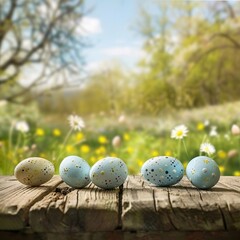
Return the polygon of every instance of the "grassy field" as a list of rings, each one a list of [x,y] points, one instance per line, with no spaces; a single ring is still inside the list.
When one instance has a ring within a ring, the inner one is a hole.
[[[215,146],[216,151],[211,157],[216,160],[220,167],[222,175],[240,175],[240,169],[239,148],[240,146],[239,135],[232,135],[231,130],[232,125],[236,124],[240,125],[240,101],[219,106],[210,106],[200,109],[176,111],[165,113],[157,117],[140,116],[136,115],[115,116],[104,113],[95,114],[87,117],[83,117],[86,127],[81,131],[74,131],[70,127],[67,119],[68,115],[57,116],[55,115],[44,115],[39,112],[34,104],[28,107],[20,106],[13,106],[6,104],[0,106],[0,175],[13,174],[14,168],[19,161],[31,156],[38,156],[43,157],[53,162],[56,168],[56,173],[58,173],[58,168],[60,163],[65,156],[72,155],[76,155],[80,156],[86,160],[92,165],[98,160],[106,156],[116,156],[122,159],[127,163],[130,174],[138,174],[143,163],[148,159],[154,156],[163,155],[167,155],[176,157],[186,166],[189,161],[194,157],[200,155],[199,149],[202,142],[208,142]],[[185,150],[182,140],[171,139],[171,130],[176,126],[181,124],[187,125],[189,131],[187,136],[184,140],[187,150]],[[17,127],[22,120],[28,126],[22,129]]]

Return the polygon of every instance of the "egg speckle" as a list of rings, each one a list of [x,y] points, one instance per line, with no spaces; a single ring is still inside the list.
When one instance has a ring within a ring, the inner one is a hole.
[[[70,186],[74,188],[82,188],[89,184],[90,182],[89,174],[90,168],[89,164],[83,159],[77,156],[69,156],[65,158],[64,158],[60,165],[59,169],[59,173],[63,181]]]
[[[184,170],[182,163],[178,160],[172,157],[164,156],[160,156],[149,159],[143,165],[141,169],[141,173],[144,178],[149,182],[157,186],[168,186],[173,185],[180,181],[181,180],[183,176]]]
[[[90,177],[92,182],[97,186],[104,189],[112,189],[118,187],[123,184],[127,177],[128,173],[127,167],[126,165],[121,159],[113,157],[107,157],[100,160],[93,165],[90,171]]]
[[[193,158],[188,164],[186,170],[186,175],[193,185],[200,189],[208,189],[212,187],[219,181],[220,175],[220,171],[218,166],[216,162],[212,159],[208,157],[204,156],[200,156]]]
[[[26,185],[33,186],[38,186],[50,180],[55,172],[53,164],[49,161],[45,159],[38,157],[31,157],[22,161],[16,166],[14,170],[14,174],[18,181]]]

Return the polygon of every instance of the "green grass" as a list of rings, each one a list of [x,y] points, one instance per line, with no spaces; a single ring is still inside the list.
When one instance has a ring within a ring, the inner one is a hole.
[[[67,120],[67,115],[61,116],[49,115],[45,116],[38,111],[36,106],[32,105],[27,108],[23,106],[19,107],[9,106],[0,107],[0,112],[1,116],[0,121],[0,174],[13,174],[13,170],[17,163],[26,158],[32,156],[41,156],[53,162],[58,174],[58,168],[60,163],[65,156],[72,155],[77,155],[82,157],[92,165],[98,160],[106,156],[116,156],[122,159],[127,163],[130,174],[134,174],[139,173],[142,164],[148,159],[154,156],[161,155],[170,155],[176,157],[186,166],[189,161],[194,157],[200,155],[199,150],[200,144],[204,141],[209,142],[215,146],[216,152],[213,157],[219,165],[223,175],[240,175],[239,146],[239,136],[232,136],[230,131],[233,123],[240,124],[240,101],[219,106],[210,106],[200,109],[169,112],[157,117],[152,117],[135,115],[127,116],[124,122],[118,123],[118,117],[102,113],[84,117],[86,124],[86,128],[81,132],[73,132],[68,140],[64,145],[65,138],[70,129]],[[188,152],[187,154],[181,141],[170,138],[172,128],[180,124],[185,124],[189,130],[188,136],[184,139]],[[24,120],[27,121],[30,127],[30,131],[26,133],[17,132],[14,126],[14,121]],[[121,144],[117,148],[112,146],[112,139],[117,135],[121,137]],[[208,136],[212,126],[217,126],[218,137],[214,137]],[[209,120],[209,125],[203,127],[204,120]],[[179,153],[178,150],[179,143],[181,147]]]

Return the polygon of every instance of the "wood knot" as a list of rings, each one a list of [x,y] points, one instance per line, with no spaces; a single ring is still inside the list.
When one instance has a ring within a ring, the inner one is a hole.
[[[58,187],[55,189],[55,192],[62,193],[60,194],[66,195],[72,191],[72,188],[66,187],[62,188]]]

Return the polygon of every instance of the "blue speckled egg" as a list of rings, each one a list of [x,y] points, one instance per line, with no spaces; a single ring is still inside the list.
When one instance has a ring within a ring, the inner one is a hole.
[[[89,164],[83,159],[77,156],[69,156],[65,158],[64,158],[60,165],[59,170],[60,175],[63,181],[73,188],[82,188],[89,184],[90,180],[89,176],[90,168]]]
[[[181,162],[178,160],[172,157],[164,156],[160,156],[149,159],[143,165],[141,169],[141,173],[146,180],[153,184],[157,186],[168,186],[173,185],[177,183],[182,179],[184,172],[184,168]]]
[[[200,189],[208,189],[212,187],[219,181],[220,175],[220,171],[218,166],[216,162],[212,159],[208,157],[204,156],[200,156],[193,158],[188,164],[186,170],[186,175],[193,185]]]
[[[128,174],[128,170],[126,165],[121,159],[113,157],[106,157],[96,162],[92,167],[90,171],[90,178],[93,183],[97,186],[104,189],[112,189],[118,187],[123,184],[126,179]]]

